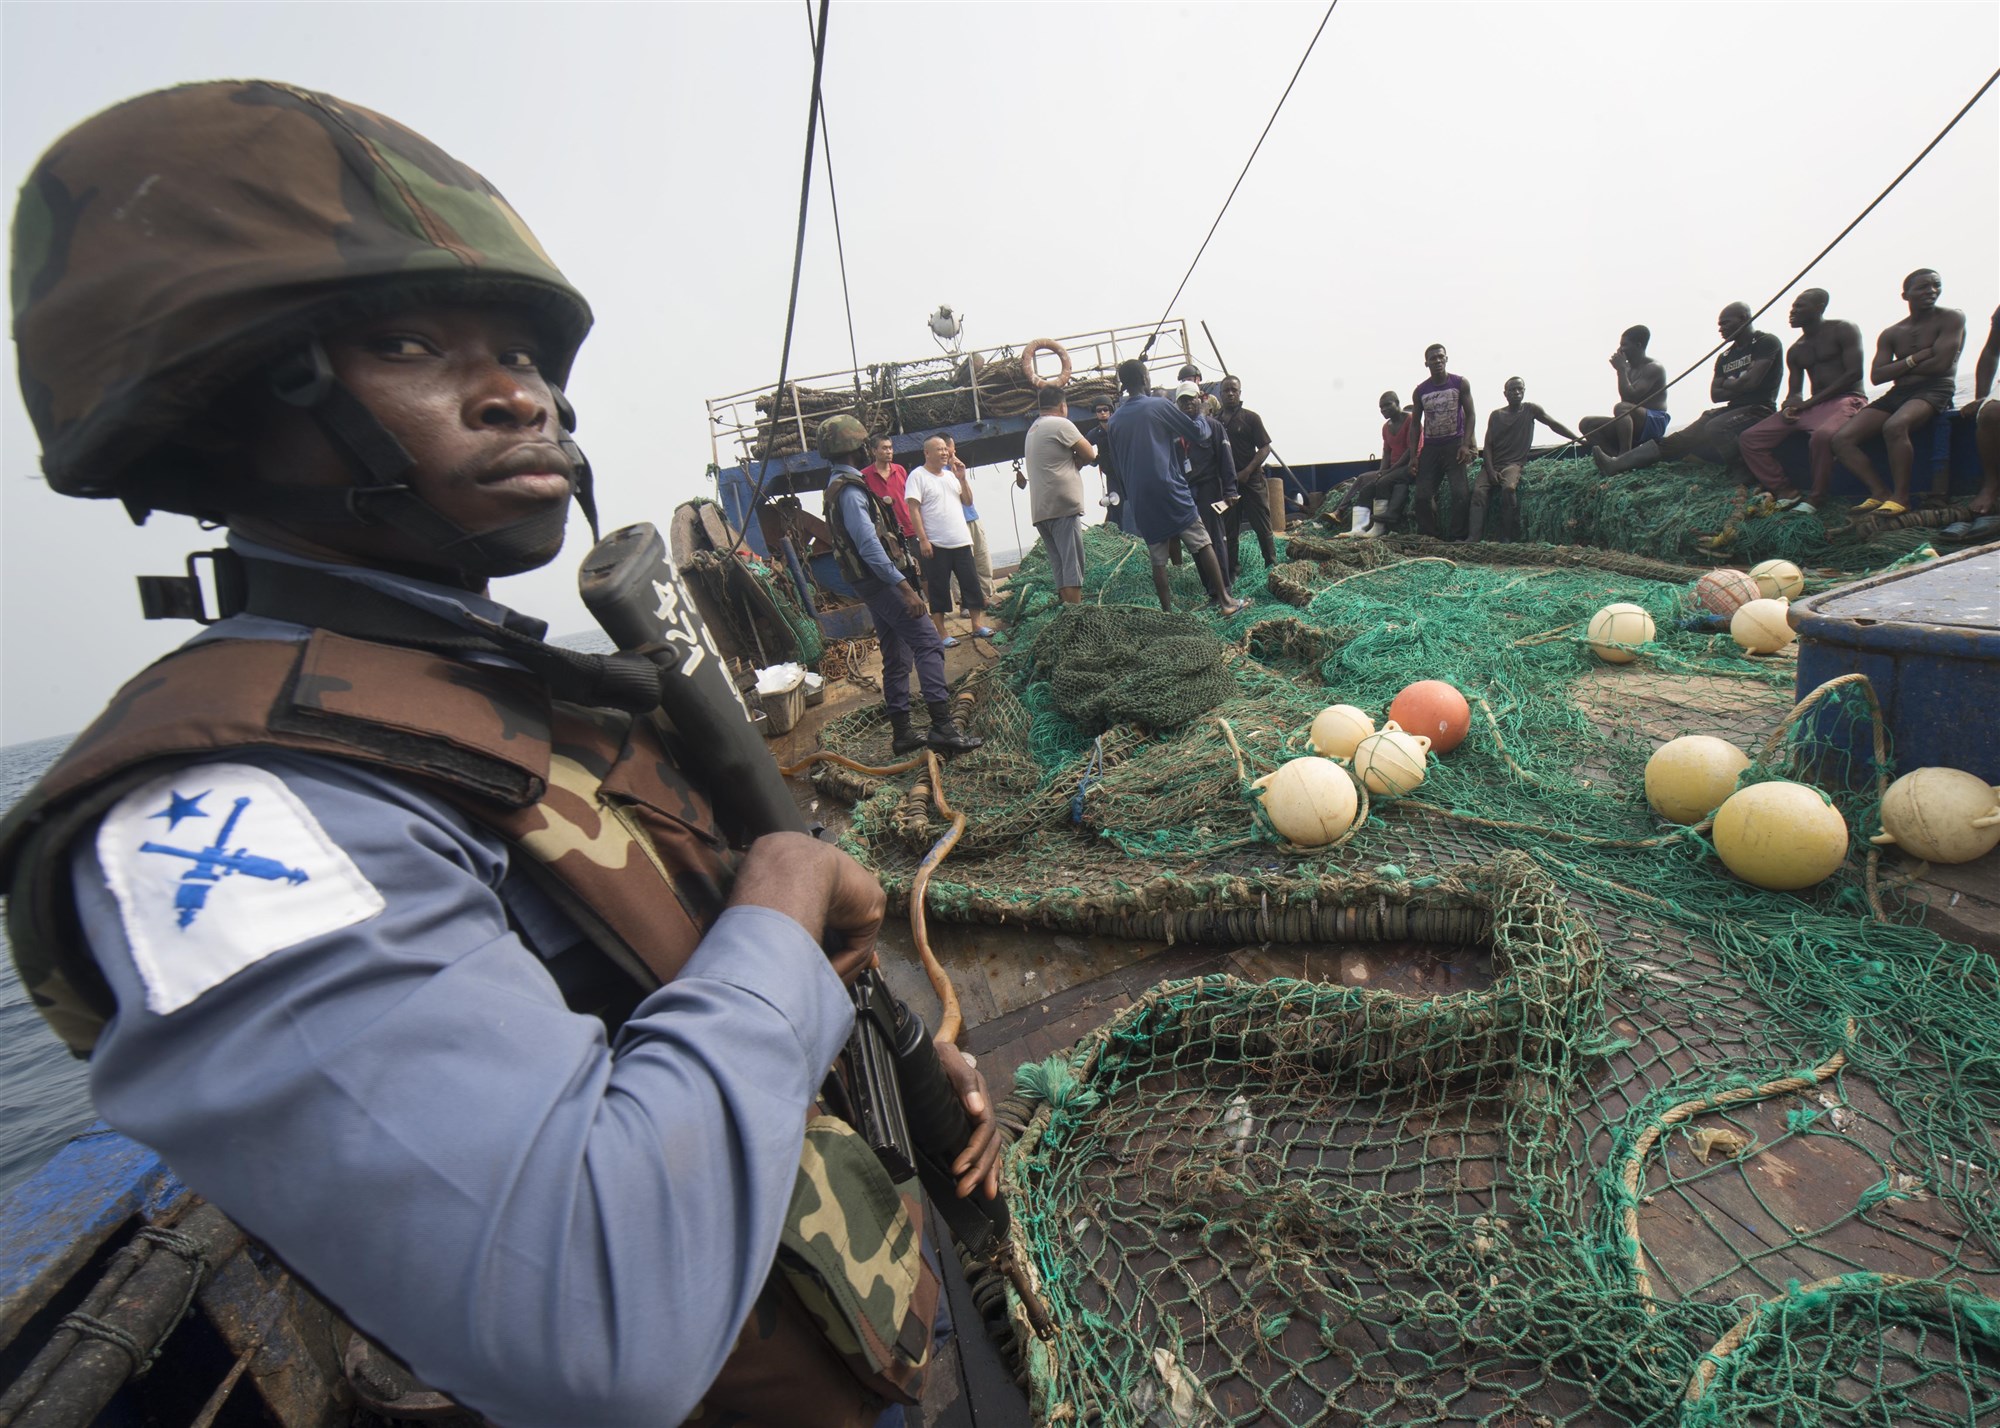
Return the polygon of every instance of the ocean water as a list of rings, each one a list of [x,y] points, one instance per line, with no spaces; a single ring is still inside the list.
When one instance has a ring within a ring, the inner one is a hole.
[[[74,1135],[92,1122],[94,1115],[88,1092],[86,1064],[71,1057],[35,1010],[16,977],[10,956],[0,956],[0,1197],[4,1197]],[[13,806],[69,744],[69,735],[0,748],[0,813]],[[0,928],[0,951],[5,951],[4,928]]]

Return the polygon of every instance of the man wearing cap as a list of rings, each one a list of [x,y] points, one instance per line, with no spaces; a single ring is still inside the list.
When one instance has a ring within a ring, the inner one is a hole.
[[[49,149],[22,190],[12,253],[20,379],[53,491],[226,524],[224,618],[133,680],[0,825],[11,952],[39,1011],[89,1066],[95,1108],[273,1251],[298,1283],[354,1325],[348,1361],[385,1349],[475,1413],[514,1428],[761,1421],[864,1428],[920,1387],[937,1288],[921,1249],[922,1206],[814,1102],[856,1019],[844,984],[869,967],[886,900],[877,881],[844,853],[800,833],[735,838],[739,807],[704,783],[704,753],[660,713],[660,671],[647,659],[582,655],[543,643],[544,625],[493,600],[487,582],[555,558],[572,496],[591,517],[591,486],[562,389],[592,314],[496,189],[434,144],[382,115],[291,85],[231,80],[158,91],[98,114]],[[814,1267],[846,1290],[895,1285],[840,1324],[899,1346],[870,1364],[842,1352],[843,1332],[809,1314],[778,1256],[805,1201],[880,1252],[867,1268],[836,1252]],[[957,1167],[968,1190],[995,1187],[990,1113],[965,1058],[939,1051],[979,1128]],[[710,657],[671,578],[654,585],[685,674]],[[169,610],[199,598],[176,577],[146,587]]]
[[[1146,363],[1136,358],[1119,363],[1118,376],[1126,395],[1110,419],[1106,446],[1124,480],[1137,533],[1147,542],[1156,594],[1163,611],[1173,609],[1167,568],[1171,543],[1177,538],[1192,554],[1210,596],[1210,608],[1224,615],[1236,613],[1244,604],[1230,597],[1217,554],[1197,512],[1186,479],[1186,459],[1177,442],[1203,439],[1204,429],[1169,400],[1149,394]]]
[[[829,532],[841,574],[862,597],[874,623],[881,657],[884,706],[892,730],[892,752],[905,755],[927,745],[941,753],[965,752],[980,746],[984,740],[962,733],[955,721],[945,676],[941,619],[926,617],[926,605],[914,579],[917,568],[887,506],[855,466],[868,435],[858,419],[845,415],[829,418],[819,429],[817,444],[832,466],[825,497]],[[930,721],[928,735],[913,730],[909,682],[914,667]],[[948,574],[934,573],[932,589],[948,602],[950,589]]]
[[[1228,439],[1219,422],[1204,412],[1204,394],[1196,381],[1182,381],[1176,393],[1177,406],[1205,429],[1205,439],[1181,441],[1190,492],[1204,526],[1218,552],[1225,582],[1232,585],[1237,575],[1235,552],[1226,541],[1227,513],[1240,497],[1234,478],[1234,466]]]
[[[1081,601],[1084,558],[1081,530],[1083,515],[1081,465],[1096,459],[1097,450],[1069,419],[1066,400],[1060,387],[1046,386],[1038,391],[1038,417],[1028,430],[1024,443],[1024,462],[1031,503],[1031,516],[1050,565],[1051,577],[1062,603],[1073,604]]]

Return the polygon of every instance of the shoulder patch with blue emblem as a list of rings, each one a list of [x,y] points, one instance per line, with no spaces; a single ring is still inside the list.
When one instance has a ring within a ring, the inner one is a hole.
[[[385,905],[381,895],[281,779],[263,769],[233,762],[190,766],[153,780],[123,797],[98,826],[97,851],[109,887],[119,906],[127,941],[154,1013],[170,1014],[266,956],[377,916]]]

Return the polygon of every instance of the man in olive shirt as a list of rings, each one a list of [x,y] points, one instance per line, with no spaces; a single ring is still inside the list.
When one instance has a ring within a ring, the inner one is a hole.
[[[1041,538],[1060,600],[1067,605],[1081,602],[1084,557],[1082,544],[1083,490],[1079,464],[1097,460],[1097,450],[1069,419],[1066,400],[1060,387],[1043,387],[1038,394],[1039,415],[1025,436],[1024,462],[1031,501],[1031,518]]]
[[[1469,503],[1468,541],[1482,540],[1488,504],[1496,488],[1500,494],[1499,540],[1519,540],[1519,486],[1537,421],[1574,443],[1582,439],[1535,404],[1525,401],[1525,382],[1518,376],[1509,378],[1503,388],[1506,405],[1490,413],[1486,429],[1484,455]]]

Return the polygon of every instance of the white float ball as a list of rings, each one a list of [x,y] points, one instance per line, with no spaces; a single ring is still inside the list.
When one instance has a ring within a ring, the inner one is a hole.
[[[1761,888],[1783,891],[1803,889],[1823,881],[1842,865],[1848,849],[1848,829],[1840,813],[1817,788],[1786,781],[1772,781],[1741,789],[1724,802],[1716,815],[1711,838],[1720,858],[1736,876]]]
[[[1746,753],[1727,741],[1710,735],[1688,735],[1673,739],[1656,750],[1647,762],[1643,781],[1648,802],[1656,813],[1674,823],[1689,825],[1702,821],[1735,791],[1738,775],[1751,763]]]
[[[1426,736],[1406,734],[1392,719],[1385,723],[1382,730],[1362,740],[1353,757],[1354,772],[1372,792],[1378,794],[1404,794],[1417,787],[1424,780],[1430,741]]]
[[[1982,857],[2000,843],[2000,789],[1963,770],[1929,766],[1901,776],[1887,790],[1880,810],[1884,832],[1873,839],[1876,844],[1896,846],[1919,858],[1938,864],[1964,863]]]
[[[1326,758],[1307,756],[1290,760],[1272,773],[1256,780],[1254,786],[1263,790],[1263,809],[1275,828],[1287,839],[1302,846],[1318,846],[1335,841],[1352,827],[1360,804],[1352,776],[1343,767]]]
[[[1313,722],[1309,736],[1309,742],[1317,754],[1326,758],[1349,758],[1362,739],[1375,732],[1373,720],[1360,708],[1347,704],[1336,704],[1323,709]]]
[[[1592,652],[1606,662],[1620,664],[1631,662],[1637,658],[1636,651],[1617,647],[1623,645],[1636,646],[1651,642],[1655,635],[1655,624],[1650,614],[1639,605],[1621,602],[1607,605],[1593,615],[1586,631]]]
[[[1765,598],[1795,597],[1803,592],[1804,580],[1803,573],[1797,565],[1787,560],[1775,558],[1754,565],[1749,573]]]
[[[1780,597],[1750,601],[1732,614],[1730,630],[1732,637],[1747,653],[1761,655],[1774,653],[1792,642],[1794,634],[1788,620],[1788,602]]]

